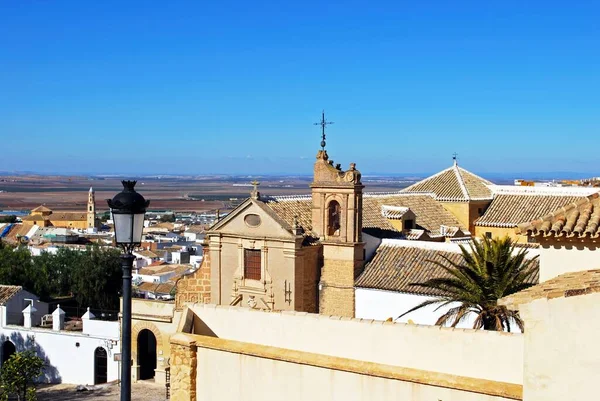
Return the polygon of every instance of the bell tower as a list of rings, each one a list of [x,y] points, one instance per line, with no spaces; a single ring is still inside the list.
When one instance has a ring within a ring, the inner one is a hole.
[[[325,146],[325,136],[323,131],[322,149],[318,151],[314,168],[314,178],[311,184],[312,194],[312,231],[319,235],[323,248],[323,263],[319,285],[319,313],[331,315],[354,317],[355,307],[354,280],[362,270],[364,263],[364,244],[362,240],[362,193],[364,186],[361,181],[361,174],[356,168],[355,163],[350,163],[349,169],[344,171],[329,158]],[[321,124],[327,124],[323,116]]]
[[[88,195],[87,216],[87,223],[86,227],[89,229],[96,228],[96,223],[95,200],[95,195],[94,191],[92,187],[90,187]]]

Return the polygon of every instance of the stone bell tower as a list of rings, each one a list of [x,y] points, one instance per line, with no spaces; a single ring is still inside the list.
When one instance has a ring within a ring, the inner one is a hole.
[[[323,135],[322,148],[317,154],[314,169],[314,178],[311,184],[312,194],[312,230],[319,235],[323,248],[323,263],[319,285],[319,313],[323,314],[354,317],[355,306],[354,293],[354,280],[362,270],[364,263],[364,244],[362,240],[362,191],[364,187],[361,182],[361,175],[352,162],[348,170],[342,171],[340,165],[334,165],[328,156]]]
[[[87,216],[87,223],[86,227],[89,229],[95,228],[96,227],[96,223],[95,200],[95,195],[94,191],[92,187],[90,187],[88,195]]]

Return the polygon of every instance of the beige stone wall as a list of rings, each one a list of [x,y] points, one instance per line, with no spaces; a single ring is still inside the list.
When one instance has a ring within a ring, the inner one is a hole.
[[[197,363],[197,348],[194,339],[183,335],[176,335],[171,338],[171,353],[172,357],[171,378],[171,388],[170,401],[195,401],[197,385],[196,379]]]
[[[440,202],[441,205],[448,211],[453,214],[462,225],[466,228],[470,226],[469,202]]]
[[[485,236],[487,232],[491,232],[492,238],[501,238],[507,236],[511,238],[518,243],[528,243],[527,235],[521,235],[516,233],[516,229],[513,227],[503,228],[505,227],[493,227],[475,226],[475,230],[474,233],[476,237],[480,237]]]
[[[346,317],[355,317],[355,310],[354,281],[363,265],[362,256],[363,244],[345,244],[325,243],[323,246],[323,255],[324,261],[320,281],[319,313],[327,315],[334,315]]]
[[[597,317],[598,305],[600,305],[600,292],[591,294],[550,299],[539,299],[519,308],[526,322],[525,341],[525,356],[524,361],[525,369],[523,395],[526,401],[541,401],[592,400],[598,398],[598,380],[600,373],[600,343],[597,336],[600,331],[600,321]]]
[[[600,252],[598,248],[600,242],[596,239],[586,239],[583,241],[576,239],[571,240],[567,239],[550,239],[541,239],[540,244],[540,281],[545,281],[564,273],[586,270],[596,269],[600,268]]]
[[[211,278],[210,255],[208,247],[208,242],[203,247],[203,255],[204,255],[201,266],[192,274],[181,277],[176,284],[176,309],[181,310],[186,303],[211,303]]]
[[[216,336],[220,338],[246,342],[389,365],[518,384],[522,384],[523,370],[523,336],[519,334],[445,328],[335,317],[295,312],[270,313],[241,308],[218,307],[213,305],[190,305],[191,309],[203,323],[195,333]]]
[[[207,400],[290,401],[321,400],[325,401],[394,400],[429,401],[433,400],[494,401],[520,399],[522,386],[457,376],[362,362],[354,360],[219,339],[191,335],[189,341],[194,341],[198,355],[194,362],[187,354],[180,359],[196,363],[196,398],[179,396],[191,381],[183,375],[176,376],[182,382],[173,382],[175,401]]]
[[[165,370],[170,364],[171,349],[170,344],[170,337],[177,332],[177,325],[180,319],[181,312],[175,311],[175,304],[171,302],[158,301],[139,299],[134,299],[132,302],[132,341],[132,378],[134,381],[138,379],[139,371],[139,361],[137,352],[138,344],[138,336],[141,331],[145,329],[149,330],[154,334],[157,344],[157,365],[155,375],[155,382],[160,383],[165,383]]]
[[[440,202],[442,206],[456,217],[461,224],[473,234],[476,230],[474,223],[477,218],[480,217],[492,201],[471,201],[469,202]],[[481,208],[482,214],[478,213]]]

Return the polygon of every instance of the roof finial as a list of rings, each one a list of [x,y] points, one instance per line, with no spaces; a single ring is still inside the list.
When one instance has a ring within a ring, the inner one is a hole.
[[[453,163],[456,167],[457,163],[457,159],[458,153],[454,152],[453,155]]]
[[[323,151],[324,149],[325,151],[326,141],[325,127],[328,125],[334,124],[334,122],[330,122],[325,119],[324,109],[322,112],[322,118],[320,122],[314,123],[314,125],[320,125],[322,129],[322,140],[320,144]]]
[[[258,199],[260,198],[260,194],[258,191],[258,187],[260,184],[256,179],[250,183],[253,185],[253,189],[251,193],[251,197],[254,199]]]

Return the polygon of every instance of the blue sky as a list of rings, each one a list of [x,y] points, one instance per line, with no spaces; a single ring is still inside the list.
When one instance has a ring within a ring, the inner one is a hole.
[[[476,172],[574,171],[599,175],[597,151],[600,144],[600,3],[596,1],[558,2],[434,2],[403,1],[385,2],[264,2],[230,1],[207,2],[61,1],[0,1],[0,171],[203,174],[208,173],[309,173],[319,142],[319,128],[313,126],[323,108],[334,124],[329,130],[327,150],[333,159],[345,166],[353,160],[364,173],[428,173],[450,166],[453,151],[459,153],[460,164]]]

